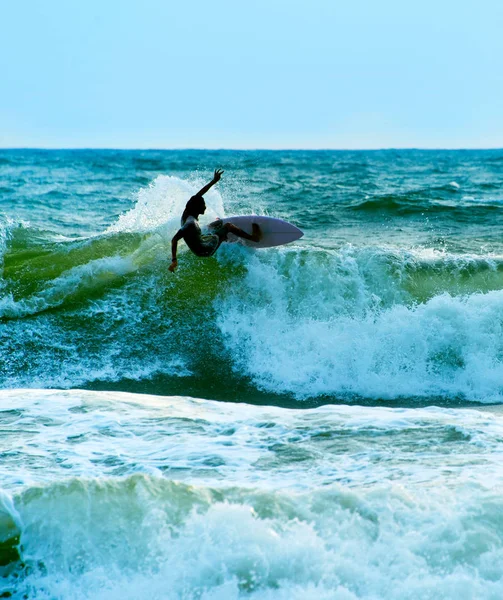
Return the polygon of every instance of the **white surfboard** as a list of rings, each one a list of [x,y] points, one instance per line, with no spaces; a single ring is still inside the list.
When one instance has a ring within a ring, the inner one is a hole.
[[[221,222],[226,223],[231,223],[250,234],[252,233],[252,224],[255,223],[259,225],[262,233],[262,239],[258,242],[249,241],[238,237],[232,234],[228,234],[228,241],[232,242],[236,241],[250,247],[261,248],[266,248],[286,244],[301,238],[304,234],[300,229],[290,223],[280,219],[266,216],[252,215],[242,215],[236,216],[226,217],[207,226],[210,230],[212,226]]]

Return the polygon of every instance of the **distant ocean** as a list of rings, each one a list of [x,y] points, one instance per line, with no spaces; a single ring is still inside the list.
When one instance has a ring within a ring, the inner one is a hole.
[[[0,596],[21,599],[347,600],[503,598],[503,151],[68,151],[0,150]],[[201,223],[225,216],[255,213],[285,218],[306,232],[302,240],[283,247],[255,251],[236,244],[224,244],[214,258],[200,259],[179,244],[179,270],[170,274],[171,242],[187,199],[211,179],[215,167],[226,170],[221,181],[205,196],[208,207]]]

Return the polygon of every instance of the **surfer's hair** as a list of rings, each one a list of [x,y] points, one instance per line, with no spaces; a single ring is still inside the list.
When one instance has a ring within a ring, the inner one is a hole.
[[[203,196],[197,195],[191,197],[187,203],[184,211],[182,217],[182,221],[184,221],[190,216],[196,216],[201,213],[204,208],[205,204]]]

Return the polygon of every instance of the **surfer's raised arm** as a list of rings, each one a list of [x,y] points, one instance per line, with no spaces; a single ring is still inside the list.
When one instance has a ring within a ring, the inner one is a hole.
[[[213,179],[199,191],[196,195],[198,196],[202,196],[215,184],[219,181],[224,171],[221,169],[215,169]]]

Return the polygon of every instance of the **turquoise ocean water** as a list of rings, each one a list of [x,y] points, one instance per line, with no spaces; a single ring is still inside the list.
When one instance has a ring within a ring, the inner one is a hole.
[[[503,151],[66,151],[0,150],[0,593],[6,597],[52,599],[338,599],[502,598],[503,582]],[[206,195],[208,209],[201,222],[235,214],[267,214],[289,220],[306,232],[300,241],[283,247],[257,251],[227,243],[210,259],[196,258],[181,243],[177,273],[169,274],[170,244],[187,199],[210,179],[215,167],[225,168],[223,180]]]

